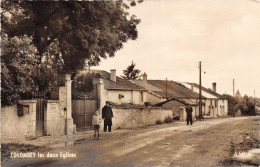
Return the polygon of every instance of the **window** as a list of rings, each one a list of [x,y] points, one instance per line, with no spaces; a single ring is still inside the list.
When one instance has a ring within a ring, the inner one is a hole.
[[[143,92],[140,92],[140,102],[143,102]]]

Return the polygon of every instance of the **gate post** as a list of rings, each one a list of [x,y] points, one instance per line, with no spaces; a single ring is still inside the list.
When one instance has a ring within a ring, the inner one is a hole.
[[[76,129],[75,125],[73,124],[72,111],[72,90],[71,85],[72,83],[71,76],[70,74],[66,74],[65,77],[65,81],[66,97],[66,121],[65,119],[66,123],[66,133],[64,134],[69,135],[70,135],[74,133],[75,133],[75,129]]]
[[[96,95],[98,95],[97,99],[98,105],[98,110],[101,116],[102,116],[102,109],[105,104],[107,97],[107,96],[104,89],[104,82],[102,78],[94,78],[93,81],[93,85],[96,85],[97,87],[98,94]],[[104,128],[103,119],[102,122],[100,126],[101,131]]]
[[[103,79],[99,78],[95,78],[94,80],[93,78],[93,85],[96,85],[97,87],[98,95],[97,93],[98,97],[97,98],[98,102],[99,106],[98,104],[98,110],[100,111],[100,115],[101,113],[102,108],[105,104],[106,98],[104,90],[104,86]]]

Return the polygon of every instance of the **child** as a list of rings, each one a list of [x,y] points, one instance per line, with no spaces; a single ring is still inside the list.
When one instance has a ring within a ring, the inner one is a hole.
[[[98,140],[100,140],[99,133],[100,125],[102,121],[102,119],[100,115],[99,116],[99,111],[96,111],[94,115],[93,116],[92,120],[92,124],[94,127],[95,132],[94,133],[94,139],[96,139],[96,131],[98,134]]]

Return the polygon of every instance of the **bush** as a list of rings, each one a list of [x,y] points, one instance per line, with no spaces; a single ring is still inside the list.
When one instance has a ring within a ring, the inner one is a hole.
[[[167,117],[166,117],[164,121],[165,123],[169,123],[173,122],[173,119],[169,116]]]
[[[160,120],[156,120],[156,124],[161,124],[164,123]]]

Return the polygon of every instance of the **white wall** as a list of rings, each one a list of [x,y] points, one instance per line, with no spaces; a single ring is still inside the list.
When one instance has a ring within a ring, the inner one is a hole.
[[[25,105],[29,105],[29,109],[27,113],[26,113],[22,116],[18,116],[17,111],[17,106],[15,105],[9,107],[5,107],[1,108],[1,139],[3,140],[22,139],[26,138],[35,137],[36,129],[36,100],[20,100],[19,102]]]
[[[146,94],[144,91],[143,96],[143,101],[141,101],[141,93],[138,91],[131,91],[115,90],[106,90],[107,94],[104,94],[107,96],[104,98],[108,99],[105,101],[110,101],[118,104],[125,103],[142,104],[146,101]],[[124,96],[123,98],[119,98],[119,94],[123,95]]]
[[[45,135],[51,136],[60,135],[64,135],[66,132],[65,128],[66,120],[66,111],[64,111],[64,107],[61,105],[60,104],[58,100],[48,100],[46,103],[46,105],[44,113],[44,131]]]
[[[218,116],[227,116],[228,114],[228,101],[227,100],[219,99],[218,102]]]

